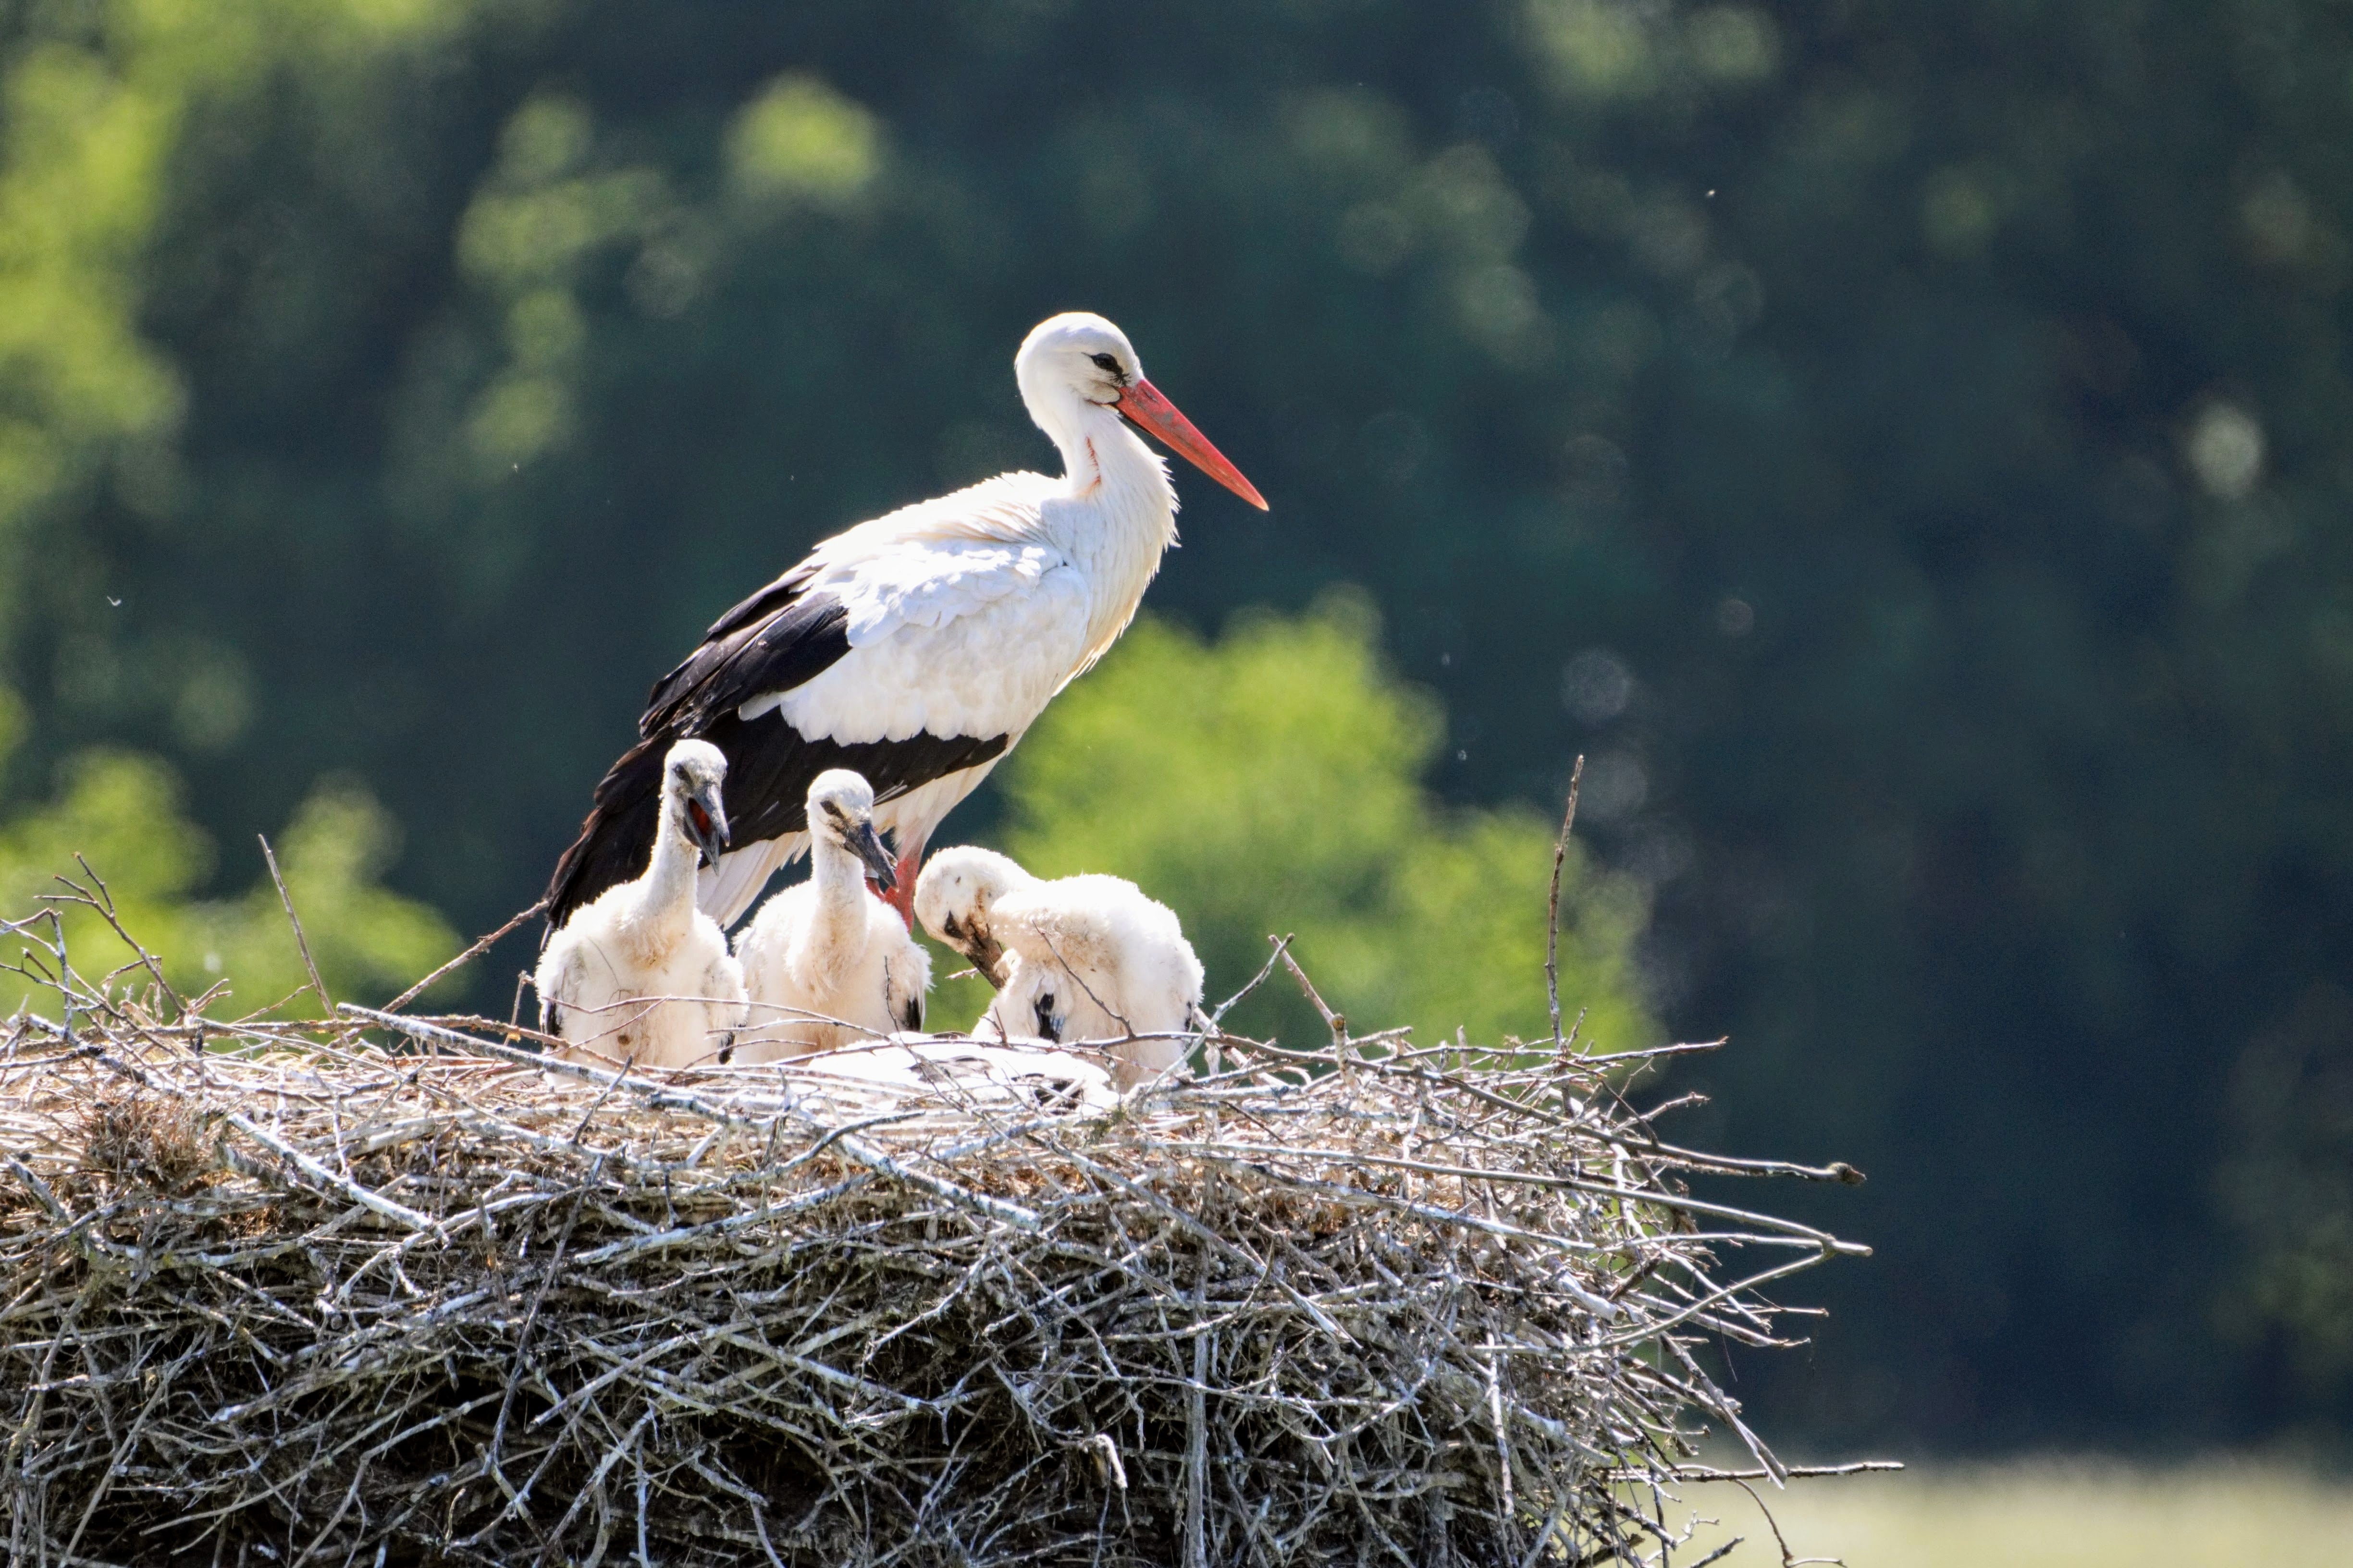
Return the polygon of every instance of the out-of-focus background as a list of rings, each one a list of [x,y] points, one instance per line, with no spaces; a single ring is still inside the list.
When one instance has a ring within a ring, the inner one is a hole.
[[[1179,7],[990,0],[747,6],[603,0],[16,0],[0,10],[0,904],[18,915],[80,850],[176,969],[258,1006],[301,983],[254,837],[270,834],[339,989],[380,996],[534,898],[654,678],[729,604],[849,521],[1052,453],[1021,415],[1009,356],[1032,321],[1079,306],[1120,321],[1153,375],[1273,501],[1263,518],[1184,470],[1185,531],[1136,629],[943,833],[1138,879],[1187,917],[1221,994],[1286,930],[1356,1017],[1536,1035],[1548,835],[1573,755],[1588,755],[1565,989],[1597,1039],[1733,1037],[1664,1088],[1714,1097],[1679,1116],[1684,1142],[1862,1166],[1868,1186],[1771,1197],[1878,1250],[1799,1282],[1831,1313],[1809,1351],[1735,1363],[1760,1425],[1799,1450],[1953,1456],[2099,1450],[2154,1462],[2230,1449],[2327,1468],[2353,1432],[2353,11],[2321,0],[1694,4],[1681,0],[1202,0]],[[526,937],[448,1002],[507,1011]]]

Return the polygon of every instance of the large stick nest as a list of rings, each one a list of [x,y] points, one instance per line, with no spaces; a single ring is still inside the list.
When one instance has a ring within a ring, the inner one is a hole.
[[[1749,1444],[1757,1473],[1782,1473],[1706,1371],[1709,1341],[1779,1344],[1767,1284],[1852,1245],[1689,1194],[1688,1173],[1841,1173],[1711,1159],[1662,1144],[1624,1087],[1667,1051],[1412,1049],[1398,1037],[1300,1051],[1211,1036],[1198,1077],[1146,1089],[1111,1108],[1064,1094],[1052,1074],[934,1072],[917,1086],[851,1085],[780,1066],[632,1075],[550,1064],[503,1033],[352,1013],[343,1027],[202,1024],[162,993],[72,982],[67,1009],[0,1023],[0,1483],[14,1563],[1157,1563],[1664,1562],[1681,1537],[1665,1505],[1704,1426]]]

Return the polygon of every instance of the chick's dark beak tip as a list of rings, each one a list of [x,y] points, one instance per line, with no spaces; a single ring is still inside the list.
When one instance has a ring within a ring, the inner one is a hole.
[[[699,796],[689,803],[688,821],[692,837],[707,861],[713,863],[732,845],[732,836],[723,807],[719,800],[711,796]]]
[[[891,854],[870,822],[861,825],[850,837],[849,847],[865,865],[879,889],[886,894],[896,889],[897,877]]]

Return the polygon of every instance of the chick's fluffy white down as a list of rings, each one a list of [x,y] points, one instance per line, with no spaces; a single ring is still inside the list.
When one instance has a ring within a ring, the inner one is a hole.
[[[715,921],[685,905],[675,910],[649,910],[645,887],[634,882],[609,889],[580,911],[548,942],[534,981],[556,1033],[597,1057],[649,1067],[676,1067],[710,1059],[725,1048],[743,1016],[746,994],[743,973]]]
[[[1181,1061],[1184,1043],[1175,1038],[1127,1039],[1128,1036],[1177,1035],[1186,1030],[1203,994],[1203,970],[1174,912],[1121,878],[1083,875],[1050,881],[1029,881],[997,897],[989,912],[990,930],[1011,959],[1005,989],[990,1010],[988,1022],[1003,1037],[1044,1037],[1063,1042],[1115,1041],[1116,1077],[1124,1088]]]
[[[930,958],[890,907],[860,888],[851,900],[829,900],[814,879],[780,891],[765,902],[737,940],[737,952],[752,1003],[749,1026],[739,1038],[737,1060],[757,1062],[828,1050],[921,1026],[923,997],[930,984]]]

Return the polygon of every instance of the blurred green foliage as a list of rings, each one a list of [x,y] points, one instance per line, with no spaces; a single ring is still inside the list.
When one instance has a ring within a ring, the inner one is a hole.
[[[2335,1241],[2349,1229],[2353,1018],[2326,1002],[2353,964],[2353,393],[2343,330],[2353,263],[2353,13],[2320,0],[2035,5],[1836,0],[1807,8],[1697,0],[1210,0],[1177,12],[1029,0],[694,7],[621,0],[33,0],[0,9],[0,680],[23,696],[23,741],[0,772],[0,819],[22,823],[92,748],[163,760],[194,823],[225,847],[290,820],[320,777],[361,777],[406,832],[387,883],[482,930],[534,896],[645,690],[721,609],[845,522],[1046,453],[1017,404],[1007,361],[1029,324],[1075,305],[1118,319],[1162,384],[1275,503],[1263,521],[1185,474],[1187,540],[1152,594],[1159,615],[1200,628],[1356,582],[1380,605],[1386,666],[1444,705],[1433,763],[1332,806],[1435,822],[1449,869],[1364,883],[1370,903],[1476,879],[1514,921],[1520,858],[1451,812],[1552,807],[1575,753],[1590,755],[1580,836],[1651,912],[1637,952],[1650,1014],[1734,1048],[1681,1071],[1687,1140],[1861,1163],[1868,1187],[1788,1199],[1878,1246],[1873,1263],[1820,1277],[1835,1312],[1813,1363],[1753,1373],[1757,1405],[1844,1442],[1883,1431],[1951,1444],[2232,1439],[2353,1424]],[[169,899],[218,903],[258,883],[254,858],[227,853]],[[1324,905],[1247,923],[1325,932],[1335,973],[1358,929]],[[1362,1005],[1448,1010],[1399,978]],[[947,829],[987,837],[994,793]]]
[[[183,999],[194,999],[222,984],[204,1010],[215,1017],[233,1017],[272,1006],[280,1017],[313,1017],[321,1012],[276,883],[267,878],[233,900],[210,901],[195,897],[216,859],[209,837],[185,816],[182,786],[168,766],[151,756],[99,747],[77,755],[65,769],[56,800],[0,816],[0,919],[33,922],[36,943],[64,937],[69,962],[85,983],[121,973],[134,991],[151,980],[137,954],[96,908],[71,896],[61,877],[108,901],[121,930],[161,963],[164,977]],[[397,828],[363,787],[330,782],[308,797],[274,848],[311,955],[331,994],[340,1000],[383,1000],[404,988],[457,951],[456,935],[430,908],[384,890],[376,880],[397,842]],[[58,995],[33,973],[0,972],[0,1018],[24,1006],[55,1016]],[[55,958],[38,947],[26,965],[53,977]],[[0,944],[0,961],[16,963],[26,943],[20,939]],[[46,909],[58,912],[56,927],[38,918]]]
[[[1398,685],[1381,668],[1372,606],[1354,595],[1328,598],[1304,619],[1237,615],[1215,648],[1155,618],[1133,626],[1103,665],[1060,697],[1007,764],[1008,851],[1040,876],[1106,871],[1130,878],[1177,911],[1221,1001],[1269,960],[1269,935],[1284,934],[1325,1000],[1363,1031],[1410,1025],[1425,1045],[1465,1028],[1475,1042],[1550,1038],[1543,967],[1554,826],[1524,808],[1445,808],[1429,798],[1420,781],[1442,736],[1442,717],[1426,693]],[[1584,1039],[1625,1049],[1657,1038],[1641,1002],[1631,951],[1646,913],[1639,888],[1599,873],[1575,846],[1564,873],[1560,984],[1567,1021],[1587,1008]],[[1281,972],[1229,1017],[1232,1026],[1313,1045],[1328,1031]]]

